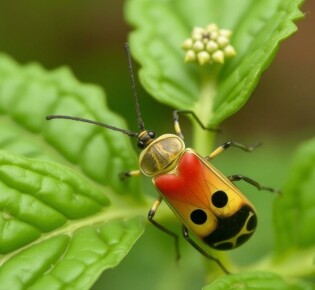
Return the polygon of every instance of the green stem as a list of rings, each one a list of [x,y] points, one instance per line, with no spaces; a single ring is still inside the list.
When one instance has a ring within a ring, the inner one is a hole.
[[[195,112],[200,119],[202,123],[206,126],[212,118],[213,112],[214,99],[217,92],[216,80],[216,76],[219,70],[215,69],[216,70],[212,70],[211,74],[204,74],[201,80],[200,90],[200,94],[199,99],[194,109]],[[193,145],[197,152],[203,155],[208,155],[213,148],[215,136],[216,133],[202,129],[196,122],[193,122]]]
[[[215,137],[215,133],[210,131],[204,130],[196,123],[194,121],[193,126],[193,147],[197,152],[203,156],[207,156],[212,150],[214,145]]]

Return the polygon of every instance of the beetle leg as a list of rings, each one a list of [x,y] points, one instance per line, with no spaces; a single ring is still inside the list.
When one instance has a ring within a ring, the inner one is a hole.
[[[162,197],[159,197],[154,203],[148,214],[148,219],[152,224],[165,233],[169,235],[174,238],[176,255],[176,258],[177,262],[180,258],[179,247],[179,239],[177,234],[166,228],[162,225],[158,223],[153,219],[158,208],[163,200]]]
[[[237,142],[233,141],[230,141],[226,142],[217,148],[209,155],[205,157],[208,160],[210,160],[214,158],[225,150],[231,147],[236,147],[243,150],[247,152],[251,152],[261,145],[261,143],[258,143],[252,146],[247,146]]]
[[[184,137],[181,131],[179,123],[179,114],[186,114],[186,115],[190,114],[197,122],[201,127],[202,129],[212,131],[216,131],[218,132],[219,130],[211,128],[209,128],[205,126],[194,112],[190,110],[174,110],[173,113],[173,118],[175,130],[176,134],[181,138],[184,139]]]
[[[208,259],[214,261],[226,274],[230,274],[230,273],[219,260],[208,253],[196,243],[190,238],[188,229],[183,225],[182,228],[182,232],[185,239],[187,241],[199,252]]]
[[[139,170],[131,170],[133,171],[129,171],[123,172],[119,174],[119,178],[122,180],[126,180],[124,179],[135,176],[139,176],[141,173],[141,171]]]
[[[242,175],[233,175],[226,177],[231,181],[238,181],[243,180],[248,183],[254,186],[259,190],[264,190],[277,193],[280,193],[280,191],[273,188],[260,185],[259,183],[253,180],[252,179]]]

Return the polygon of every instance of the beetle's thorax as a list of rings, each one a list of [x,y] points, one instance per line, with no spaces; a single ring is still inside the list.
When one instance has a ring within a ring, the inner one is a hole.
[[[182,139],[176,135],[172,134],[165,134],[150,142],[145,149],[144,148],[139,157],[140,169],[144,175],[152,177],[165,172],[172,170],[176,165],[175,160],[179,158],[185,149],[185,145]]]

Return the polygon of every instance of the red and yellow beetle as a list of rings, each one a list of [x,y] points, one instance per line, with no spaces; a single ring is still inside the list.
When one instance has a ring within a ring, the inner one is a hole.
[[[228,250],[236,248],[246,242],[254,232],[257,224],[257,217],[253,206],[250,202],[233,183],[233,181],[243,180],[260,189],[275,191],[271,188],[262,186],[250,178],[240,175],[234,175],[226,177],[212,165],[208,162],[226,149],[233,146],[249,152],[253,151],[257,146],[248,147],[236,142],[231,141],[223,144],[206,157],[202,157],[192,149],[185,146],[179,123],[179,114],[190,114],[200,124],[203,129],[207,129],[192,111],[184,111],[174,110],[173,117],[176,134],[165,134],[157,137],[153,131],[146,130],[140,112],[133,74],[131,60],[128,45],[126,44],[132,86],[134,94],[135,105],[140,133],[122,129],[99,122],[76,117],[60,115],[51,115],[46,117],[47,120],[56,119],[68,119],[95,124],[110,129],[118,131],[138,139],[138,146],[142,151],[139,157],[139,164],[140,170],[128,171],[121,174],[121,178],[136,176],[142,174],[152,178],[153,183],[160,193],[159,197],[154,203],[148,214],[148,220],[161,230],[170,235],[175,239],[176,252],[179,259],[178,236],[168,229],[154,220],[154,216],[160,204],[164,200],[183,224],[183,236],[191,245],[207,258],[216,262],[225,273],[229,273],[220,261],[207,252],[188,235],[190,231],[211,248],[218,250]]]

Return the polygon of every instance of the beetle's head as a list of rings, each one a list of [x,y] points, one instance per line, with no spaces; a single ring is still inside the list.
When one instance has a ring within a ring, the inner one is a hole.
[[[156,137],[156,133],[154,131],[150,131],[144,130],[138,134],[138,140],[137,144],[138,148],[142,150],[148,146]]]

